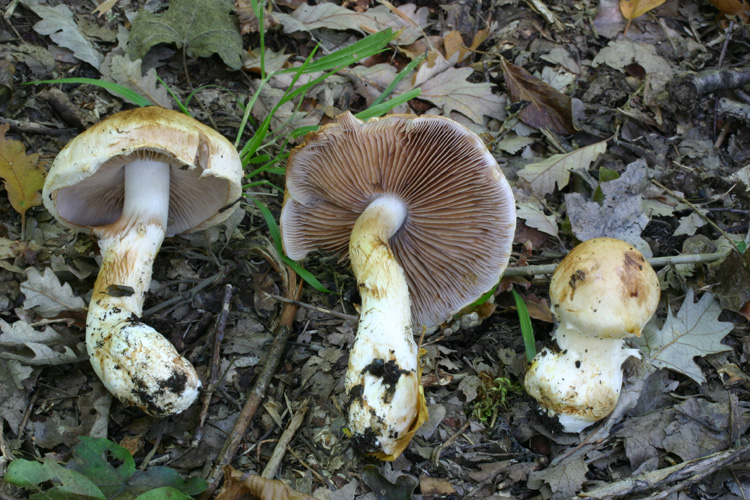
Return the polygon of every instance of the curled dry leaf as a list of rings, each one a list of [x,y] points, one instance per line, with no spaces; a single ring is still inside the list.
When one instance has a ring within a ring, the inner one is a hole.
[[[737,16],[745,23],[750,22],[750,3],[746,0],[709,0],[724,16]]]
[[[242,499],[259,500],[316,500],[312,497],[293,490],[280,480],[273,480],[264,478],[254,474],[244,474],[228,465],[223,468],[225,481],[215,500],[238,500]]]
[[[0,125],[0,177],[3,181],[11,205],[22,217],[22,221],[25,221],[25,213],[29,208],[40,205],[42,201],[40,191],[44,185],[45,172],[44,168],[38,165],[38,154],[26,155],[24,145],[19,141],[8,139],[4,136],[10,127],[6,125]]]
[[[566,135],[574,133],[576,130],[573,124],[571,104],[571,98],[561,93],[548,84],[537,78],[524,69],[501,58],[504,77],[512,103],[525,101],[530,103],[520,111],[518,115],[521,120],[528,125],[538,128],[548,128],[558,133]]]

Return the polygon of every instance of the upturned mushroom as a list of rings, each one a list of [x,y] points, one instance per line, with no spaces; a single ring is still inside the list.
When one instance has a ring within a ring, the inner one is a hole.
[[[152,266],[164,237],[204,229],[227,219],[237,207],[241,192],[242,166],[235,147],[217,132],[185,114],[157,107],[147,107],[116,113],[71,140],[56,157],[46,179],[43,194],[44,205],[64,225],[79,231],[87,231],[97,237],[102,257],[101,269],[95,285],[87,317],[86,344],[93,368],[108,390],[124,403],[135,405],[151,415],[164,416],[181,412],[196,399],[201,382],[193,366],[157,331],[140,320],[144,298],[151,282]]]
[[[623,376],[621,366],[628,357],[641,355],[637,349],[627,348],[624,338],[639,335],[659,305],[660,287],[656,273],[640,252],[626,242],[611,238],[594,238],[578,245],[561,262],[553,275],[550,285],[551,309],[558,323],[553,338],[559,349],[544,348],[533,360],[525,378],[526,391],[541,404],[550,415],[556,415],[565,432],[578,432],[609,415],[617,403],[621,389]]]
[[[400,454],[426,416],[426,407],[419,379],[418,350],[413,334],[441,323],[495,285],[508,262],[515,225],[515,210],[512,192],[499,167],[479,137],[453,121],[435,116],[394,115],[364,123],[347,112],[314,134],[291,153],[287,166],[286,197],[281,216],[282,239],[288,256],[299,261],[316,248],[349,256],[361,297],[361,310],[358,329],[350,355],[344,386],[350,397],[349,426],[359,450],[390,461]]]

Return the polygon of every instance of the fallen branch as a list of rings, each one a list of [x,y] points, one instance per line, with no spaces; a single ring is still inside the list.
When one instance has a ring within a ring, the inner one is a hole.
[[[682,77],[673,82],[669,87],[670,97],[681,107],[687,110],[691,109],[700,101],[700,97],[706,94],[724,90],[739,89],[750,82],[750,66],[736,68],[714,69],[701,72]]]
[[[272,455],[262,473],[261,476],[267,479],[273,479],[277,473],[288,446],[296,432],[303,422],[307,411],[310,399],[306,398],[303,402],[298,410],[297,410],[279,439]]]
[[[711,253],[687,254],[673,256],[653,257],[647,259],[652,267],[663,267],[669,265],[702,263],[719,261],[728,255],[728,250],[723,250]],[[543,275],[553,274],[558,264],[553,264],[522,266],[506,269],[502,276],[505,277],[528,276]]]
[[[655,490],[662,490],[648,498],[653,500],[664,498],[693,484],[731,464],[741,460],[750,453],[750,443],[738,448],[733,448],[697,459],[681,463],[673,466],[644,473],[637,476],[625,479],[591,491],[579,493],[579,498],[600,499],[619,497],[623,496],[629,498],[633,495]]]

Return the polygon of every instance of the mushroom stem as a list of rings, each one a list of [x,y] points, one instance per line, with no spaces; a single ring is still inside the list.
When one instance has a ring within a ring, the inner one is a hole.
[[[406,204],[395,196],[381,196],[370,203],[355,223],[350,239],[349,254],[361,296],[361,311],[356,339],[351,351],[345,381],[346,392],[352,395],[349,411],[349,428],[365,452],[377,454],[384,458],[399,454],[408,443],[423,400],[419,385],[417,346],[413,338],[409,292],[404,272],[396,260],[387,242],[396,233],[406,219]]]
[[[135,405],[152,415],[159,416],[177,413],[187,408],[197,397],[200,381],[192,365],[176,351],[173,345],[154,329],[139,321],[146,292],[150,286],[153,262],[165,236],[169,206],[170,165],[165,163],[139,159],[124,167],[125,187],[122,218],[115,223],[95,229],[103,260],[93,293],[87,319],[86,342],[93,369],[110,392],[123,402]]]
[[[619,338],[602,338],[585,335],[573,328],[567,328],[560,323],[554,336],[560,350],[556,353],[545,347],[532,361],[531,366],[525,377],[525,385],[527,392],[543,406],[551,416],[558,415],[559,421],[566,432],[578,432],[609,415],[615,409],[621,389],[623,376],[621,369],[622,363],[631,356],[640,357],[640,352],[636,349],[626,348],[624,340]]]

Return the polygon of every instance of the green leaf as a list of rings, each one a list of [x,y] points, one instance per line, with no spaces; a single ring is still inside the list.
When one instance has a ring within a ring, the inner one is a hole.
[[[208,57],[215,53],[219,55],[226,65],[233,69],[239,69],[242,65],[242,40],[236,18],[232,13],[233,3],[229,0],[172,0],[166,13],[156,14],[143,10],[133,22],[130,34],[129,47],[129,54],[132,59],[142,58],[153,46],[162,43],[173,43],[179,48],[184,48],[190,57]]]
[[[283,261],[289,265],[300,277],[317,290],[324,293],[333,293],[320,283],[314,275],[308,271],[304,269],[301,265],[287,257],[284,252],[282,242],[281,233],[273,215],[266,206],[254,199],[252,199],[256,206],[260,209],[263,216],[269,229],[269,232],[277,250]]]
[[[514,290],[512,292],[517,309],[527,360],[530,363],[536,355],[534,334],[532,324],[528,310],[522,297]]]
[[[135,500],[192,500],[192,497],[188,496],[173,488],[169,487],[163,487],[161,488],[155,489],[138,496]]]
[[[9,464],[4,477],[5,482],[36,492],[29,497],[33,500],[106,500],[107,498],[98,487],[83,475],[75,471],[67,469],[51,459],[47,459],[42,463],[25,460],[15,460]],[[47,484],[42,487],[42,483],[51,483],[52,487]]]
[[[134,104],[141,107],[154,105],[153,103],[133,90],[118,84],[106,81],[88,78],[62,78],[60,79],[36,81],[29,82],[26,84],[88,84],[100,87],[117,94]]]
[[[42,463],[24,460],[15,460],[9,466],[5,478],[8,482],[35,492],[31,499],[90,500],[126,500],[143,499],[147,500],[170,499],[189,499],[189,495],[197,495],[206,489],[207,482],[198,476],[184,480],[177,471],[167,467],[151,467],[145,471],[137,470],[133,458],[128,450],[106,439],[81,436],[79,443],[73,449],[73,459],[64,467],[49,458]]]

